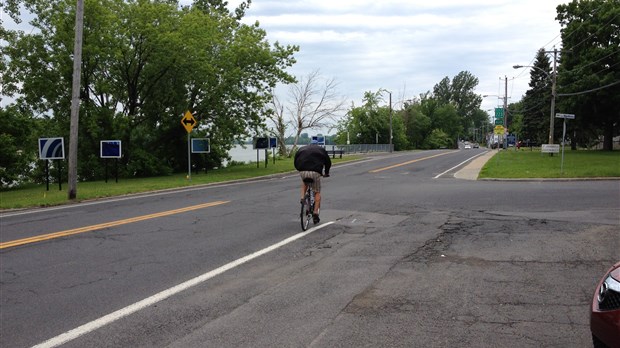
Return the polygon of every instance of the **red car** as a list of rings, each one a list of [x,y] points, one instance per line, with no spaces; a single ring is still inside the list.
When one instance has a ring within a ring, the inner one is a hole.
[[[620,261],[611,268],[599,282],[596,288],[592,302],[590,321],[590,325],[594,348],[600,348],[606,347],[611,348],[620,348]]]

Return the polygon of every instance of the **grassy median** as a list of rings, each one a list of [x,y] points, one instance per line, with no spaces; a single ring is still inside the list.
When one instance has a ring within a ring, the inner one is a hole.
[[[498,178],[502,179],[513,178],[517,179],[530,178],[595,178],[620,177],[620,151],[609,152],[565,149],[563,164],[562,163],[562,153],[550,155],[541,153],[539,149],[523,149],[516,151],[513,147],[506,151],[501,150],[494,155],[484,166],[479,174],[479,178]]]
[[[105,181],[79,182],[77,186],[78,200],[81,201],[99,198],[125,195],[151,191],[194,186],[263,176],[294,171],[293,160],[288,158],[269,162],[265,168],[265,162],[245,164],[232,166],[215,170],[209,170],[206,174],[204,171],[192,173],[191,180],[187,180],[187,173],[180,173],[169,176],[144,178],[137,178],[127,179],[121,177],[117,184],[113,176],[109,177],[107,184]],[[46,190],[46,184],[32,184],[17,188],[0,191],[0,209],[8,209],[59,205],[69,203],[67,190],[68,186],[66,182],[61,185],[62,191],[57,183],[50,183],[49,191]],[[360,156],[345,156],[342,159],[338,158],[332,159],[333,163],[355,160],[361,158]]]

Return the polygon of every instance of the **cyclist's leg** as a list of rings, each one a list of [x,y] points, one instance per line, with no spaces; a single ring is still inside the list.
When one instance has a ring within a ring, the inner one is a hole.
[[[315,195],[315,204],[313,214],[317,215],[319,214],[321,199],[321,178],[320,174],[316,173],[315,179],[313,184],[313,188]]]
[[[315,201],[314,214],[318,214],[319,213],[321,198],[321,196],[320,192],[315,192]]]
[[[301,185],[301,190],[300,201],[302,201],[302,204],[305,197],[305,193],[307,189],[307,187],[306,185],[302,180]]]
[[[301,182],[301,189],[300,200],[302,203],[305,198],[305,194],[307,189],[307,185],[303,180],[308,177],[307,176],[306,172],[300,171],[299,173],[302,181]]]

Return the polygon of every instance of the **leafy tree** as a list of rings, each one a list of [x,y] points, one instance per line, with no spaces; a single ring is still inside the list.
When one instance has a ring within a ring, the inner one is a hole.
[[[37,160],[37,139],[35,135],[40,126],[40,122],[24,113],[14,106],[0,110],[0,147],[0,188],[5,188],[13,185],[17,185],[30,178],[30,165]]]
[[[459,120],[459,116],[455,107],[451,104],[447,104],[438,107],[435,111],[431,118],[431,127],[435,130],[441,130],[451,141],[452,146],[454,147],[460,134],[463,134],[463,129]]]
[[[474,140],[480,142],[484,140],[484,136],[485,130],[488,130],[492,128],[490,123],[488,114],[484,110],[479,109],[474,112],[472,117],[472,121],[474,126],[475,131],[475,135]]]
[[[390,125],[390,110],[389,106],[380,106],[384,101],[382,97],[383,90],[381,89],[376,92],[365,92],[363,100],[363,105],[359,107],[352,106],[345,117],[338,125],[337,141],[342,144],[347,142],[347,133],[352,143],[359,144],[373,144],[378,143],[385,144],[389,143]],[[393,145],[395,150],[401,150],[406,149],[408,145],[403,118],[396,112],[392,111],[392,125]]]
[[[422,112],[422,108],[419,102],[406,104],[403,113],[403,118],[406,128],[406,136],[412,148],[420,149],[424,147],[424,141],[431,132],[431,119]]]
[[[455,107],[462,129],[467,130],[471,129],[474,124],[474,116],[476,112],[480,107],[483,98],[474,91],[480,80],[467,71],[461,71],[451,81],[446,77],[436,85],[433,90],[433,94],[440,105],[451,104]]]
[[[452,140],[449,135],[444,132],[440,129],[433,129],[429,136],[425,140],[424,147],[428,149],[435,149],[446,148],[452,146]]]
[[[520,140],[524,139],[524,130],[523,132],[524,124],[524,118],[523,107],[524,101],[522,100],[516,103],[512,103],[508,105],[508,112],[511,117],[507,119],[507,127],[510,133],[516,135]]]
[[[267,43],[265,31],[257,24],[247,25],[240,22],[251,1],[244,1],[230,14],[224,1],[211,0],[197,1],[193,6],[179,7],[177,0],[86,0],[85,7],[80,123],[79,166],[78,172],[81,180],[101,176],[96,164],[100,138],[123,140],[123,164],[127,175],[147,175],[164,174],[187,168],[186,132],[179,122],[185,110],[193,110],[200,126],[193,132],[198,136],[210,136],[213,151],[202,164],[218,165],[234,143],[264,127],[264,117],[261,112],[270,99],[270,91],[278,83],[295,81],[285,70],[295,62],[293,55],[299,47]],[[17,104],[27,108],[27,113],[48,119],[47,130],[56,129],[54,136],[68,136],[72,69],[73,35],[75,0],[48,1],[38,0],[10,1],[11,11],[17,10],[14,4],[22,4],[36,16],[32,23],[36,30],[31,33],[8,32],[6,36],[9,45],[2,47],[2,76],[4,92],[17,97]]]
[[[568,122],[584,143],[589,141],[592,134],[602,134],[604,137],[603,150],[613,150],[613,137],[620,134],[620,67],[620,7],[617,0],[574,0],[569,3],[557,6],[557,19],[562,27],[561,31],[563,48],[558,76],[558,95],[560,104],[563,110],[568,110],[576,115],[575,121]]]

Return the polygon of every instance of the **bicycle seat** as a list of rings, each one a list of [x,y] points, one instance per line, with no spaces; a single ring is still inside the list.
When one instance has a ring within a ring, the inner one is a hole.
[[[305,178],[304,177],[303,182],[307,184],[311,184],[315,181],[311,178]]]

